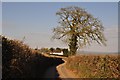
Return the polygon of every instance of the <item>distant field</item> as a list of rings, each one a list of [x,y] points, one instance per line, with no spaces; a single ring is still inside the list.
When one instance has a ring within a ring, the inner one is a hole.
[[[69,57],[67,60],[66,67],[74,73],[81,78],[118,78],[120,75],[120,66],[119,68],[120,61],[120,55],[116,54],[79,54],[81,55],[73,56]]]
[[[118,58],[118,54],[120,57],[120,53],[88,53],[84,54],[77,54],[76,56],[86,55],[87,56],[117,56]]]

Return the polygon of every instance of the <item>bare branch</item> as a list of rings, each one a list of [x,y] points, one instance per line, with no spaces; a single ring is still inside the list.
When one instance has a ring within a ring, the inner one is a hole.
[[[92,41],[96,41],[99,44],[107,45],[105,43],[106,40],[103,34],[104,27],[103,26],[100,20],[97,19],[99,18],[95,18],[84,9],[77,7],[69,7],[65,8],[62,8],[55,14],[58,15],[60,19],[59,23],[59,27],[55,28],[54,27],[53,33],[54,31],[54,38],[57,39],[62,39],[64,38],[68,40],[71,38],[72,38],[73,34],[75,36],[77,36],[77,41],[78,39],[79,46],[84,46],[88,44],[90,45]]]

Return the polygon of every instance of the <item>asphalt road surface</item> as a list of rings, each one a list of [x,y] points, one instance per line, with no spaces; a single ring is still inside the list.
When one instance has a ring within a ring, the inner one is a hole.
[[[58,78],[59,76],[58,72],[56,68],[56,66],[53,66],[49,68],[48,69],[45,73],[44,78]]]
[[[70,70],[66,69],[65,64],[66,64],[66,61],[64,63],[60,64],[60,65],[52,66],[52,67],[48,68],[48,70],[45,72],[44,78],[53,78],[53,79],[56,79],[56,78],[61,78],[61,80],[64,80],[65,79],[65,80],[72,80],[76,78],[80,78],[77,76],[72,72]],[[57,79],[58,80],[58,79]]]

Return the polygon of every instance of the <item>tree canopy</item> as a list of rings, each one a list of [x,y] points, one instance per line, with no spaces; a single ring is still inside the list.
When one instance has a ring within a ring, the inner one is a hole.
[[[56,39],[61,39],[66,42],[68,43],[70,50],[71,54],[75,54],[77,49],[78,49],[79,46],[80,48],[87,45],[91,45],[92,42],[95,41],[100,44],[106,45],[105,40],[106,42],[106,40],[103,33],[104,29],[103,25],[100,20],[97,19],[99,18],[95,18],[84,9],[83,9],[79,7],[72,6],[72,7],[61,8],[56,14],[58,17],[59,15],[59,20],[58,24],[59,23],[57,27],[53,29],[53,34],[54,32],[53,38]]]

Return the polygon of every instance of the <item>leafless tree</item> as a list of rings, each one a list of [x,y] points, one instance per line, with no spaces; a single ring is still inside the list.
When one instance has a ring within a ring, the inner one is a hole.
[[[104,29],[103,25],[102,25],[101,21],[100,21],[96,18],[95,18],[84,9],[78,7],[72,6],[73,7],[62,8],[55,14],[59,16],[59,25],[55,28],[53,30],[54,36],[53,34],[53,39],[61,39],[66,42],[67,42],[70,49],[70,51],[71,55],[76,54],[77,49],[87,45],[88,43],[89,45],[94,41],[95,41],[100,44],[106,45],[106,40],[103,33]]]

